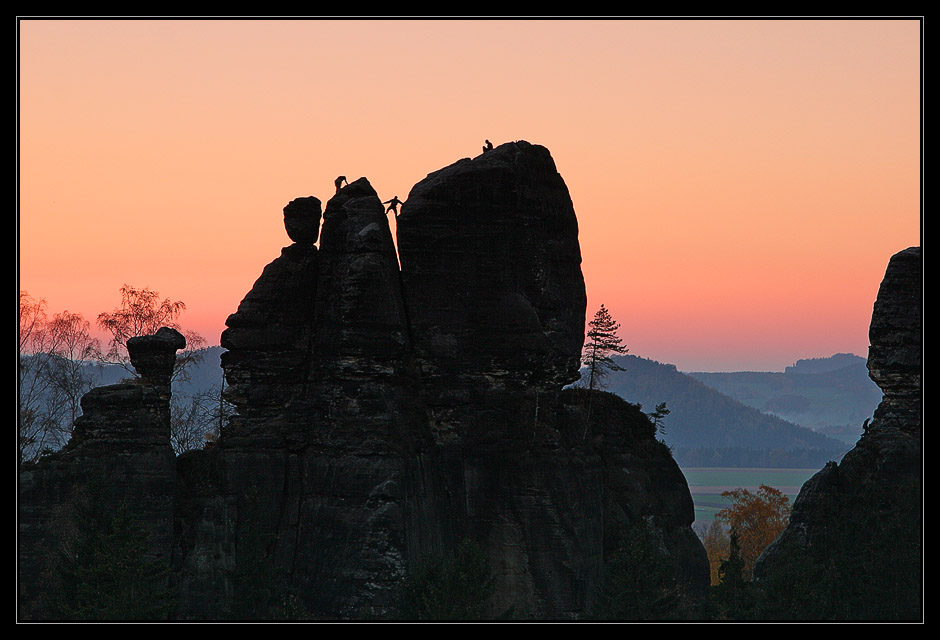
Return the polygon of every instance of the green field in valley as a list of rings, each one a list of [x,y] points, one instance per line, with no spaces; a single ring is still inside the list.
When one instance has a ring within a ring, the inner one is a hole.
[[[819,469],[736,468],[683,468],[682,471],[687,480],[695,507],[695,527],[710,524],[717,512],[729,505],[729,500],[721,496],[722,492],[740,488],[744,488],[755,493],[761,484],[777,488],[789,498],[791,505],[796,498],[803,483],[815,474]]]

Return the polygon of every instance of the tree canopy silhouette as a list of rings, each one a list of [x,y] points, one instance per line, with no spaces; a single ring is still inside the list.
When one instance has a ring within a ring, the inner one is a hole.
[[[587,339],[583,349],[582,363],[588,370],[588,388],[592,390],[601,387],[606,374],[611,371],[622,371],[623,369],[613,361],[612,355],[628,353],[628,349],[621,345],[622,339],[616,334],[621,325],[613,319],[606,307],[602,304],[589,323],[589,329],[586,335]]]
[[[146,287],[139,289],[125,283],[121,288],[121,304],[110,313],[104,312],[97,316],[97,325],[111,334],[108,351],[103,355],[103,361],[108,364],[118,364],[133,373],[133,369],[128,361],[126,346],[128,338],[155,334],[161,327],[167,327],[181,331],[186,338],[186,349],[178,356],[173,376],[175,380],[185,376],[187,368],[196,363],[201,356],[198,350],[205,345],[205,340],[195,332],[182,330],[177,320],[186,308],[185,303],[167,298],[161,300],[159,293]]]
[[[100,353],[99,341],[91,335],[90,324],[79,314],[66,311],[47,317],[45,299],[34,300],[26,291],[20,291],[19,304],[18,415],[19,462],[35,461],[43,453],[60,449],[69,439],[75,418],[81,413],[80,402],[81,396],[93,387],[97,380],[98,370],[89,365],[98,360]]]

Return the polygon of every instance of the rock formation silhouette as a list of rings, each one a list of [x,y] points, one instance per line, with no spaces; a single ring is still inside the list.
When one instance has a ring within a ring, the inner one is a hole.
[[[837,463],[831,462],[804,484],[794,504],[788,528],[758,559],[753,573],[765,584],[784,586],[771,590],[782,617],[806,617],[818,619],[919,619],[922,611],[923,439],[922,427],[923,279],[921,247],[912,247],[891,256],[874,305],[869,334],[868,368],[871,378],[885,394],[856,446]],[[810,583],[796,586],[799,579]]]
[[[71,439],[63,449],[20,469],[18,493],[19,591],[20,614],[26,618],[42,618],[57,610],[55,580],[56,562],[71,545],[82,505],[92,500],[97,510],[114,513],[123,508],[139,523],[147,538],[145,557],[168,564],[174,545],[174,515],[177,469],[177,461],[170,443],[170,377],[174,367],[176,351],[185,347],[185,338],[176,330],[164,327],[154,335],[129,339],[127,346],[130,358],[141,377],[136,381],[95,388],[81,398],[82,414],[75,422]]]
[[[680,470],[641,409],[606,393],[595,399],[588,425],[583,392],[563,388],[576,380],[584,329],[585,294],[576,216],[568,191],[547,149],[519,140],[436,171],[414,186],[397,217],[397,252],[382,203],[366,177],[347,184],[326,203],[320,228],[320,201],[312,197],[292,200],[283,211],[291,243],[265,269],[228,320],[221,342],[228,397],[238,410],[216,444],[172,458],[168,436],[146,441],[162,475],[147,470],[115,476],[121,492],[156,511],[142,513],[160,553],[170,555],[179,619],[237,619],[248,617],[261,594],[296,603],[305,615],[319,620],[393,616],[396,594],[407,574],[429,557],[448,557],[468,538],[478,544],[495,579],[487,612],[539,619],[584,617],[621,529],[647,525],[678,567],[689,593],[707,588],[708,566],[703,547],[691,529],[694,516],[690,493]],[[31,593],[39,586],[46,495],[66,506],[69,498],[45,486],[82,485],[105,470],[68,452],[89,447],[88,429],[78,429],[68,450],[21,472],[21,584]],[[133,387],[137,395],[165,399],[149,377]],[[149,435],[149,422],[125,409],[114,425],[128,419]],[[96,389],[90,395],[86,422],[98,420],[92,400],[106,393]],[[136,448],[115,441],[111,456],[129,456]]]

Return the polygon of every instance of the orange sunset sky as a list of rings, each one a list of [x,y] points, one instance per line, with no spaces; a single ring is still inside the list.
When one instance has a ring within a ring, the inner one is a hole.
[[[19,19],[18,25],[18,288],[47,301],[49,312],[78,311],[90,320],[117,307],[124,282],[188,304],[180,323],[217,345],[224,323],[268,263],[290,242],[283,228],[282,207],[295,197],[314,195],[327,202],[336,176],[367,177],[383,200],[407,194],[428,173],[480,152],[485,137],[497,144],[520,139],[548,147],[569,189],[578,218],[589,318],[602,302],[622,324],[620,334],[630,353],[677,365],[681,371],[782,370],[797,359],[850,352],[866,356],[872,305],[891,254],[922,242],[921,20],[135,20]]]

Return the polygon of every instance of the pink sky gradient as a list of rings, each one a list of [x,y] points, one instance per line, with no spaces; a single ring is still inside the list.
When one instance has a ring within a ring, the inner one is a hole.
[[[579,221],[589,318],[602,302],[622,324],[621,336],[632,354],[674,364],[682,371],[781,370],[798,359],[850,352],[867,356],[867,331],[875,296],[890,255],[921,242],[921,22],[917,20],[534,20],[530,21],[278,20],[25,20],[19,22],[19,177],[18,288],[47,301],[50,312],[78,311],[91,320],[118,305],[121,285],[148,287],[188,305],[181,323],[217,345],[226,320],[269,262],[289,243],[281,221],[284,204],[299,196],[331,197],[335,176],[368,177],[382,199],[402,197],[428,173],[479,152],[485,137],[498,143],[522,139],[548,147],[571,193]]]

